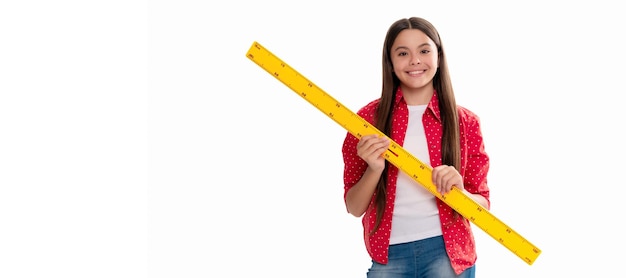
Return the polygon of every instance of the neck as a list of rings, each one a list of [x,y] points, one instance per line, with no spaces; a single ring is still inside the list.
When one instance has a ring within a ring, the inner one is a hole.
[[[434,88],[431,83],[430,86],[426,86],[419,88],[407,88],[401,85],[403,96],[407,105],[421,105],[428,104],[432,98],[434,90]]]

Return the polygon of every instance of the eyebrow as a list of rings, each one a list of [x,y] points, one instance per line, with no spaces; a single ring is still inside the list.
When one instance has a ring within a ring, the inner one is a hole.
[[[399,49],[409,49],[408,47],[404,46],[398,46],[398,47],[393,50],[393,51],[397,51]],[[423,43],[418,46],[418,48],[420,48],[424,46],[431,46],[430,43],[426,42],[428,43]]]

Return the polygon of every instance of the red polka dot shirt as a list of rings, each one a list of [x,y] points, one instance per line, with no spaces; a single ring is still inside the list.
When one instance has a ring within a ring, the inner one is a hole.
[[[463,178],[465,190],[471,193],[483,195],[489,203],[489,189],[487,183],[487,175],[489,167],[489,158],[485,150],[478,116],[464,107],[458,106],[458,112],[460,129],[461,162],[460,173]],[[474,237],[468,220],[460,216],[454,217],[453,209],[437,198],[437,202],[445,246],[453,267],[457,274],[472,266],[477,259]],[[376,209],[373,198],[362,219],[364,239],[367,251],[373,260],[384,265],[388,262],[388,249],[390,237],[391,225],[396,189],[396,183],[399,169],[391,164],[388,173],[387,196],[386,206],[380,227],[373,235],[369,235],[375,224],[376,218]],[[430,164],[433,168],[442,164],[441,151],[442,126],[437,96],[435,91],[422,119],[429,149]],[[344,198],[350,188],[356,184],[367,168],[367,163],[357,155],[356,150],[358,138],[348,133],[345,138],[342,148],[344,164]],[[403,98],[402,91],[398,89],[394,105],[391,139],[403,146],[408,122],[408,110],[407,105]],[[374,100],[359,110],[358,114],[370,123],[375,123],[375,111],[380,100]]]

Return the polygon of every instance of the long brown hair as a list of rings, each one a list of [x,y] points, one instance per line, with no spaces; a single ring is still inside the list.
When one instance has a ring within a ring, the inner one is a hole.
[[[424,19],[417,17],[399,19],[389,27],[385,38],[382,56],[382,75],[383,79],[381,96],[376,115],[376,127],[388,136],[392,135],[392,119],[393,105],[397,89],[400,85],[400,81],[393,71],[392,63],[390,57],[390,50],[398,34],[405,29],[416,29],[422,31],[436,44],[438,53],[438,70],[433,79],[433,86],[437,93],[443,126],[442,149],[442,163],[460,169],[460,145],[458,117],[456,103],[443,47],[438,31],[431,23]],[[386,204],[387,192],[387,176],[389,165],[387,160],[385,168],[376,188],[375,204],[377,208],[376,223],[372,232],[376,231],[380,224]]]

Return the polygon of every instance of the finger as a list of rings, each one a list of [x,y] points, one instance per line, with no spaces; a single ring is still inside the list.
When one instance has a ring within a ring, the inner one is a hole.
[[[437,187],[437,190],[442,194],[444,194],[448,192],[450,174],[446,166],[441,166],[436,168],[435,168],[433,172],[433,181]]]
[[[374,154],[378,157],[383,155],[388,148],[384,146],[380,147],[376,149]]]
[[[383,138],[377,144],[377,148],[383,150],[383,152],[389,148],[389,141],[387,139]]]
[[[363,148],[368,149],[372,147],[373,145],[377,143],[377,139],[375,135],[367,135],[369,136],[364,136],[362,140],[359,142],[361,143]]]

